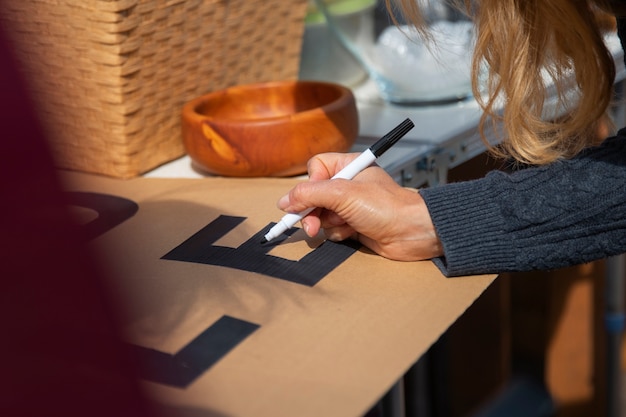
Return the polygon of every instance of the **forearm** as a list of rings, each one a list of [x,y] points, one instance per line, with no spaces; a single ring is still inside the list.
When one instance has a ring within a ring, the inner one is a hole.
[[[479,180],[451,184],[420,191],[427,205],[444,251],[444,256],[435,260],[445,274],[451,276],[472,274],[559,268],[626,252],[626,138],[609,139],[600,147],[592,149],[571,160],[557,162],[547,166],[527,169],[509,175],[501,172],[494,172]]]

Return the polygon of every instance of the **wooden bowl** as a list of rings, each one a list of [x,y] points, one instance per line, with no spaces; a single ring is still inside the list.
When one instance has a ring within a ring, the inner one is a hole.
[[[358,116],[354,96],[350,90],[338,84],[313,81],[282,81],[236,86],[202,96],[187,103],[182,110],[182,129],[184,146],[194,163],[211,174],[244,177],[269,176],[290,176],[306,173],[306,162],[314,155],[324,152],[344,152],[350,149],[358,134]]]

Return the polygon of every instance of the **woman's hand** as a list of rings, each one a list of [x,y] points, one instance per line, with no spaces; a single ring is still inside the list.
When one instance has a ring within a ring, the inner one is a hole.
[[[356,239],[377,253],[387,258],[406,261],[429,259],[444,254],[423,198],[415,190],[401,187],[382,169],[377,166],[369,167],[360,173],[352,180],[337,179],[330,181],[331,177],[352,161],[359,154],[342,154],[330,153],[315,156],[308,163],[309,181],[299,184],[278,201],[278,207],[284,211],[297,213],[310,207],[318,207],[302,220],[303,229],[310,236],[316,236],[321,228],[330,240],[338,241],[350,238]]]

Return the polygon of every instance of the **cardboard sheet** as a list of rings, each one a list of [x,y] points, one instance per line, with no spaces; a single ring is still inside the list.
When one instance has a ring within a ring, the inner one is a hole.
[[[298,229],[283,243],[263,249],[258,234],[282,217],[275,202],[296,183],[296,179],[136,179],[124,181],[70,173],[65,178],[66,188],[75,202],[74,213],[92,235],[91,246],[96,250],[109,279],[110,292],[118,300],[126,341],[134,346],[143,364],[146,392],[174,416],[359,416],[366,412],[394,384],[493,281],[494,275],[446,279],[430,261],[409,263],[386,260],[361,247],[305,239]]]

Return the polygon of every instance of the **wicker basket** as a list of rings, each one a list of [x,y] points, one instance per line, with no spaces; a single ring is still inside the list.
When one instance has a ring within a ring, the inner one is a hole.
[[[307,0],[4,0],[0,8],[0,23],[9,31],[32,90],[58,166],[64,168],[124,178],[136,176],[184,154],[180,129],[181,108],[186,101],[213,90],[244,83],[297,78]]]

